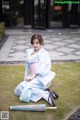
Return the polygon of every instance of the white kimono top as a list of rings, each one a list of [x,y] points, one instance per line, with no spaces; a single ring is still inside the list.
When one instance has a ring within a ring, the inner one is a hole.
[[[16,95],[20,96],[20,100],[27,102],[32,101],[36,102],[42,98],[44,93],[44,91],[47,85],[52,81],[55,76],[55,72],[52,72],[51,69],[51,62],[50,57],[47,51],[43,48],[42,48],[35,54],[31,56],[31,55],[34,51],[33,47],[32,49],[27,49],[26,52],[26,65],[24,77],[24,81],[22,82],[16,87],[15,92]],[[29,81],[26,81],[26,77],[29,75],[30,71],[30,64],[32,64],[33,63],[37,63],[36,70],[35,72],[36,76],[33,80]],[[22,100],[22,98],[27,99],[29,97],[29,100]],[[30,96],[28,96],[29,94]],[[27,98],[24,98],[25,97]]]

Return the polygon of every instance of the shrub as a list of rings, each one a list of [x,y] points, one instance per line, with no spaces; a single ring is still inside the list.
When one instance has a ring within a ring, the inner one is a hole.
[[[4,36],[5,34],[5,26],[4,22],[0,22],[0,39],[1,41]]]

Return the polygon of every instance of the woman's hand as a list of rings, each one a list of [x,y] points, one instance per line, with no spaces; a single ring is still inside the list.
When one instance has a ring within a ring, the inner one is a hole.
[[[31,74],[27,76],[26,81],[30,81],[35,78],[35,74]]]

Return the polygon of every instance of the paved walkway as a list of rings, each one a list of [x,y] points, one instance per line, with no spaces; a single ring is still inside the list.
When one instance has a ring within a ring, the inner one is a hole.
[[[44,40],[44,48],[49,51],[50,56],[52,61],[80,61],[80,31],[79,29],[75,30],[74,28],[74,30],[68,29],[56,29],[54,30],[30,30],[26,31],[22,30],[6,30],[5,34],[9,36],[8,37],[6,41],[0,51],[0,63],[3,62],[24,62],[25,60],[25,53],[26,49],[31,47],[30,42],[30,41],[32,34],[36,33],[40,33],[43,36]]]

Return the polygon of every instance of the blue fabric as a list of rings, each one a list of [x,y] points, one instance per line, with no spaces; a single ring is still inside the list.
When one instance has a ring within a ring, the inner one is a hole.
[[[33,89],[25,87],[22,92],[20,96],[20,100],[26,102],[30,102],[32,90]]]

